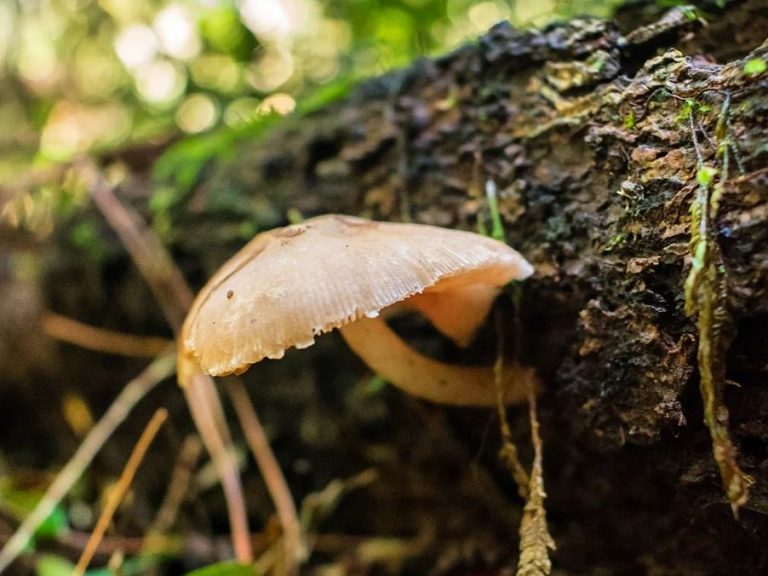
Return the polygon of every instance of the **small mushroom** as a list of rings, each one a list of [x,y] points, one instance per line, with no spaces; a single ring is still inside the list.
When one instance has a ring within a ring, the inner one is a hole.
[[[511,281],[528,277],[534,269],[520,254],[503,243],[472,233],[416,224],[374,222],[355,217],[327,215],[258,235],[213,276],[197,297],[182,329],[179,357],[180,382],[184,383],[186,373],[198,367],[210,375],[240,374],[264,358],[281,358],[287,349],[311,347],[317,335],[339,328],[348,345],[368,366],[386,380],[412,394],[439,403],[469,406],[491,406],[498,400],[493,371],[490,367],[473,367],[444,363],[417,352],[390,329],[382,316],[402,306],[418,311],[430,320],[437,329],[463,347],[468,344],[484,321],[501,287]],[[533,382],[533,370],[519,366],[507,367],[502,381],[506,403],[515,403],[525,399],[527,384]]]

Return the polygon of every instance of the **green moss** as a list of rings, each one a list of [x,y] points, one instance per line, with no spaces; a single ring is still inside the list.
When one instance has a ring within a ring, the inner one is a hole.
[[[697,181],[700,186],[707,187],[711,186],[717,173],[716,168],[705,166],[698,169],[696,175]]]
[[[624,118],[624,125],[627,130],[634,130],[636,123],[636,116],[634,111],[630,111]]]
[[[711,106],[707,104],[699,102],[692,98],[688,98],[684,100],[676,119],[679,123],[688,123],[692,114],[694,118],[698,118],[710,112],[711,112]]]
[[[731,321],[727,306],[727,286],[725,269],[712,222],[716,219],[722,190],[728,178],[729,146],[718,146],[717,159],[719,167],[707,166],[699,155],[696,178],[698,185],[690,210],[691,218],[691,233],[690,250],[692,257],[692,265],[685,283],[685,310],[688,315],[697,316],[697,328],[699,335],[697,358],[700,380],[700,391],[704,407],[704,418],[712,439],[714,457],[719,469],[725,490],[734,514],[747,502],[750,480],[741,470],[736,461],[736,450],[728,432],[728,413],[723,397],[726,369],[725,359],[728,343],[724,330]],[[719,143],[726,138],[729,98],[726,97],[718,121],[716,136]],[[699,152],[694,129],[694,107],[689,107],[688,112],[697,156]]]

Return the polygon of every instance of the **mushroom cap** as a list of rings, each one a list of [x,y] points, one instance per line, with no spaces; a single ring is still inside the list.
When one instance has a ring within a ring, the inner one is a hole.
[[[194,356],[203,372],[216,376],[244,372],[250,365],[266,358],[282,358],[286,349],[311,347],[316,336],[364,317],[375,317],[385,308],[419,294],[413,305],[431,319],[436,327],[459,342],[465,341],[483,320],[500,288],[512,280],[525,278],[534,271],[530,264],[517,252],[505,244],[474,233],[417,224],[375,222],[349,216],[325,215],[294,225],[258,234],[214,275],[198,295],[186,319],[181,336],[181,354]]]

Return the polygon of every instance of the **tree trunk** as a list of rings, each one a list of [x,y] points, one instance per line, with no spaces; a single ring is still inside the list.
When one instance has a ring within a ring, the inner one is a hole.
[[[535,31],[519,31],[501,23],[483,37],[445,57],[417,62],[411,68],[362,83],[345,98],[258,135],[242,134],[183,143],[165,154],[149,177],[144,156],[126,153],[104,160],[131,168],[121,193],[151,219],[196,287],[255,231],[286,223],[289,214],[343,213],[469,229],[492,226],[488,192],[495,189],[506,240],[536,266],[535,276],[524,283],[518,304],[499,303],[517,359],[537,367],[545,386],[540,399],[548,514],[558,548],[552,559],[561,574],[764,574],[768,567],[768,187],[768,73],[758,68],[768,60],[768,11],[763,0],[746,0],[717,8],[705,1],[707,24],[683,7],[650,21],[645,4],[621,9],[614,23],[585,18]],[[513,564],[516,546],[514,486],[493,460],[497,442],[485,411],[437,410],[389,393],[370,396],[349,387],[363,371],[332,337],[278,365],[270,362],[253,370],[254,393],[275,437],[298,498],[334,479],[373,465],[382,477],[333,514],[328,529],[391,536],[422,534],[418,550],[404,554],[405,572],[464,573]],[[54,237],[32,248],[45,256],[37,284],[41,295],[29,309],[51,308],[93,323],[133,332],[162,331],[162,318],[113,236],[92,212],[67,217]],[[27,401],[5,400],[37,378],[45,391],[77,386],[81,379],[107,384],[136,366],[124,361],[104,368],[98,356],[59,348],[55,367],[24,351],[50,345],[20,318],[15,332],[9,318],[21,308],[4,306],[0,377],[14,387],[4,386],[0,413]],[[715,396],[725,400],[716,415],[729,428],[738,464],[754,481],[738,519],[733,518],[713,453],[699,386],[701,365],[715,370]],[[700,296],[713,301],[717,318],[710,326],[686,312],[686,281],[692,265],[691,242],[698,228],[692,205],[712,216],[705,236],[712,273],[701,281]],[[107,248],[88,259],[72,245],[72,230],[96,227]],[[491,329],[469,353],[487,361],[495,352]],[[492,480],[471,471],[481,450]],[[712,354],[696,359],[701,340],[714,337]],[[17,255],[30,248],[15,236],[5,254]],[[520,410],[515,435],[525,443],[525,413]],[[105,403],[115,388],[87,395]],[[8,273],[7,285],[18,287],[21,279]],[[21,335],[34,344],[17,348]]]

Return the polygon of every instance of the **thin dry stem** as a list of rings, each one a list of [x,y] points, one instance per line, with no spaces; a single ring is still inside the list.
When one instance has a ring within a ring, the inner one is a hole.
[[[178,454],[165,496],[154,518],[148,533],[150,534],[149,538],[166,533],[174,524],[180,507],[188,491],[196,466],[203,448],[199,438],[191,434],[186,437]]]
[[[43,316],[42,325],[45,334],[57,340],[91,350],[130,357],[147,357],[154,358],[170,347],[173,342],[167,339],[158,337],[146,337],[131,335],[89,325],[55,313],[49,312]]]
[[[295,504],[285,477],[270,447],[269,442],[249,399],[242,386],[238,382],[226,382],[226,390],[234,407],[249,446],[256,460],[268,490],[274,503],[283,532],[284,554],[284,573],[288,575],[297,574],[299,566],[306,556],[306,550]]]
[[[125,207],[115,195],[112,188],[95,168],[92,175],[91,196],[102,214],[118,235],[132,259],[149,285],[174,332],[178,333],[193,299],[193,294],[187,285],[185,280],[158,238],[144,224],[136,214]]]
[[[494,380],[497,396],[497,408],[502,442],[502,446],[499,452],[499,458],[511,474],[517,485],[519,495],[524,499],[528,498],[529,477],[519,458],[519,452],[513,440],[506,412],[506,404],[503,385],[505,365],[504,360],[504,340],[500,314],[496,313],[495,317],[497,338],[497,352],[494,367]]]
[[[534,456],[529,485],[529,497],[525,506],[520,528],[520,555],[517,572],[517,576],[548,576],[551,572],[551,561],[549,557],[549,550],[555,550],[555,543],[548,530],[544,502],[546,495],[544,488],[543,473],[543,446],[539,431],[539,424],[537,413],[536,393],[533,386],[529,386],[528,392],[529,404],[529,415],[531,430],[531,438],[534,451]]]
[[[159,383],[173,374],[175,366],[175,354],[168,353],[155,360],[138,376],[128,383],[101,418],[89,432],[72,457],[58,474],[34,509],[24,520],[14,534],[0,551],[0,574],[24,551],[32,536],[68,492],[90,464],[95,456],[115,430],[125,419],[137,403]]]
[[[156,411],[137,442],[116,484],[110,492],[105,506],[100,516],[89,540],[71,576],[82,576],[94,555],[104,534],[109,526],[115,513],[126,494],[146,453],[168,415],[167,410],[161,408]]]

